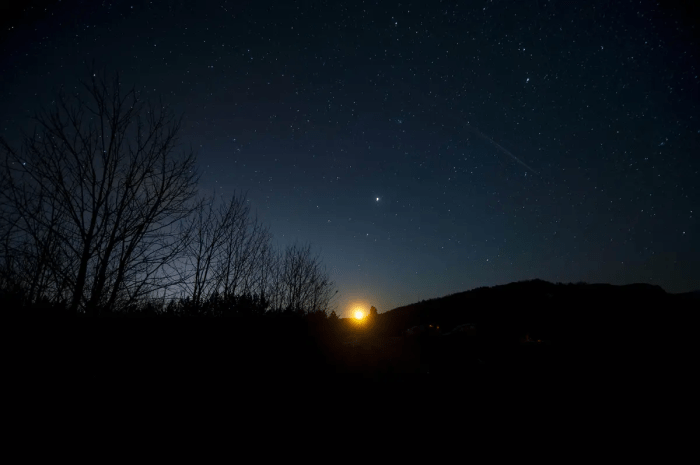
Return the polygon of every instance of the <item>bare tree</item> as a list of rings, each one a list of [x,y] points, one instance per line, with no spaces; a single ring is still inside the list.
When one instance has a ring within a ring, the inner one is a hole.
[[[299,309],[309,313],[321,312],[326,313],[330,308],[333,298],[338,291],[333,292],[334,284],[322,266],[318,256],[312,256],[310,245],[302,246],[295,244],[286,248],[284,258],[280,268],[281,274],[279,284],[284,308]]]
[[[268,254],[271,247],[271,236],[268,228],[262,225],[256,217],[251,217],[250,210],[245,195],[232,198],[227,210],[227,228],[222,249],[222,258],[216,271],[217,286],[220,286],[222,296],[227,297],[237,295],[237,293],[264,293],[264,257]]]
[[[228,302],[242,294],[251,294],[264,295],[267,275],[266,258],[271,248],[269,231],[257,219],[252,217],[244,194],[240,195],[234,194],[228,202],[215,206],[217,200],[214,196],[207,198],[204,203],[205,207],[193,216],[189,224],[191,235],[186,247],[186,256],[182,274],[185,278],[182,287],[187,295],[191,297],[192,303],[196,308],[216,295]]]
[[[12,289],[23,294],[24,304],[30,304],[40,299],[60,301],[64,294],[67,276],[63,273],[67,258],[62,253],[57,232],[64,219],[56,193],[32,190],[27,176],[22,175],[21,163],[10,163],[6,159],[0,171],[0,237],[2,241],[2,261],[0,265],[0,277],[3,289]]]
[[[186,278],[182,281],[182,286],[191,297],[193,305],[198,308],[201,303],[202,296],[207,297],[213,290],[209,279],[220,244],[224,226],[214,209],[215,196],[213,196],[203,201],[203,208],[194,214],[189,221],[191,235],[185,246],[184,266],[181,275]]]
[[[34,296],[47,292],[67,296],[71,311],[86,311],[95,315],[101,308],[115,309],[173,284],[176,275],[168,268],[183,251],[181,222],[194,211],[197,180],[195,168],[196,158],[191,149],[180,157],[173,156],[182,119],[174,119],[163,104],[142,103],[135,88],[123,94],[118,73],[109,85],[104,76],[93,73],[89,83],[82,83],[88,99],[84,100],[79,93],[69,96],[61,90],[49,109],[33,116],[38,125],[32,136],[25,135],[21,150],[17,151],[0,137],[0,145],[5,153],[2,196],[4,249],[6,255],[25,260],[36,272],[24,278]]]

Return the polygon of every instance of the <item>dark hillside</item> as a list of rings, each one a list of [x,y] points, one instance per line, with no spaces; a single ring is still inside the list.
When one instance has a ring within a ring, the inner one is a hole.
[[[523,377],[558,378],[576,373],[596,373],[616,376],[635,370],[670,370],[672,360],[683,359],[682,345],[691,340],[683,335],[691,310],[697,310],[697,293],[673,295],[656,286],[641,284],[618,286],[603,284],[556,284],[535,280],[467,291],[390,310],[363,321],[317,319],[291,314],[231,317],[116,317],[25,320],[26,348],[35,361],[31,370],[56,377],[69,376],[81,380],[100,379],[116,382],[137,379],[155,382],[190,382],[185,380],[228,382],[243,379],[261,379],[293,376],[308,379],[324,374],[341,373],[365,374],[379,380],[392,373],[429,373],[438,377],[503,377],[516,380]],[[421,325],[430,330],[411,337],[405,330]],[[471,323],[476,331],[452,333],[457,326]],[[673,357],[659,355],[672,347],[679,348]]]

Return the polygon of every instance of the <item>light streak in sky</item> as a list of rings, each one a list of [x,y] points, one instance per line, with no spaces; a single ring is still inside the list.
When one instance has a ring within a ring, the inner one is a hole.
[[[477,129],[467,123],[464,123],[467,127],[491,143],[518,163],[530,171],[539,176],[539,173],[530,167],[506,149],[486,135]]]
[[[531,172],[539,176],[539,173],[521,160],[508,150],[496,142],[478,129],[472,126],[462,118],[455,115],[445,107],[442,111],[440,111],[441,116],[447,116],[456,121],[459,120],[460,123],[464,125],[482,138],[489,142],[502,152],[510,157],[519,164]],[[430,99],[421,92],[405,83],[402,82],[398,84],[405,89],[408,90],[409,94],[415,94],[429,107],[433,107],[438,103]]]

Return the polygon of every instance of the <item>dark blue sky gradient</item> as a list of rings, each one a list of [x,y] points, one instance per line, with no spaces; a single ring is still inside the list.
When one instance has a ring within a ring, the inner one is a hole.
[[[184,117],[182,141],[198,150],[204,190],[229,194],[243,189],[261,220],[270,226],[276,245],[309,241],[320,254],[339,290],[338,310],[346,317],[356,305],[374,305],[382,312],[408,303],[480,287],[536,278],[557,282],[653,283],[676,293],[700,288],[698,233],[700,146],[698,31],[687,11],[654,2],[600,1],[359,2],[173,1],[29,2],[25,10],[6,12],[0,43],[0,132],[12,142],[36,106],[50,103],[59,84],[73,89],[86,74],[91,59],[111,72],[120,70],[125,84],[142,86]]]

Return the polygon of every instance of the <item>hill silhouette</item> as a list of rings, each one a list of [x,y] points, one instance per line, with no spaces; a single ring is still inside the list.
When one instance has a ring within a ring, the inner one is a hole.
[[[541,376],[564,371],[610,372],[638,369],[658,357],[647,352],[656,345],[650,342],[664,340],[664,345],[670,344],[681,330],[679,322],[689,318],[689,311],[697,307],[698,293],[668,294],[659,286],[642,283],[618,286],[608,284],[568,283],[552,283],[537,279],[490,287],[483,287],[396,308],[380,314],[364,328],[346,331],[353,336],[364,331],[376,338],[400,338],[403,352],[412,351],[414,357],[422,358],[427,365],[444,372],[460,372],[456,367],[470,361],[470,370],[480,367],[473,360],[482,360],[484,366],[517,376],[527,372],[537,372]],[[456,341],[450,338],[428,337],[405,338],[405,329],[418,325],[432,325],[444,335],[463,323],[473,323],[477,329],[474,337]],[[616,354],[628,351],[632,344],[635,348],[633,355],[620,362]],[[639,344],[644,339],[650,341],[647,345]]]
[[[657,305],[686,306],[692,302],[692,293],[675,295],[666,293],[661,287],[647,284],[635,284],[620,286],[605,284],[556,284],[537,279],[490,287],[484,287],[419,302],[396,308],[378,315],[374,330],[384,335],[398,336],[407,328],[417,325],[433,324],[441,326],[444,332],[466,322],[479,324],[481,334],[485,331],[508,338],[521,336],[529,332],[553,341],[565,340],[570,332],[593,338],[604,335],[607,330],[624,321],[639,318],[645,311],[655,311]]]

